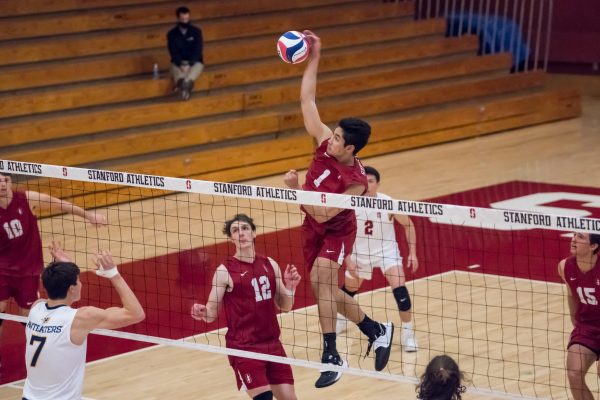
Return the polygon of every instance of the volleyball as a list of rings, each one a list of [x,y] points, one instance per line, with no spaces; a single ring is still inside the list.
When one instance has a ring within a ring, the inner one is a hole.
[[[277,43],[277,50],[280,57],[284,62],[293,64],[300,63],[307,59],[309,54],[309,44],[304,34],[297,31],[288,31],[281,35]]]

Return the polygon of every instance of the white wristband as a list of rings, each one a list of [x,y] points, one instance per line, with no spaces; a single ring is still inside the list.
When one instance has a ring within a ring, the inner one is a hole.
[[[119,272],[116,266],[110,269],[106,270],[105,270],[101,267],[100,267],[96,270],[96,274],[99,276],[110,279],[118,275],[120,273]]]

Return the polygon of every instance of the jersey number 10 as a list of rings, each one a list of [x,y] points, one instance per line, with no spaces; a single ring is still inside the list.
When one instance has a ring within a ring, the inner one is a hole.
[[[252,278],[251,283],[255,292],[255,299],[257,303],[264,300],[271,299],[272,295],[269,281],[267,276],[260,276],[257,281],[257,278]]]
[[[9,239],[13,239],[19,237],[23,235],[23,228],[21,223],[18,219],[14,219],[9,222],[4,222],[3,227],[7,234]]]

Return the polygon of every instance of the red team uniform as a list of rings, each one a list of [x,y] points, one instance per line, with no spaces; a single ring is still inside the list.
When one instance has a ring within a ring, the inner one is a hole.
[[[573,297],[577,305],[575,319],[575,326],[571,334],[567,349],[574,344],[579,344],[595,352],[597,356],[600,356],[600,307],[599,303],[600,297],[600,256],[593,268],[585,273],[580,270],[577,264],[575,257],[568,257],[565,262],[564,273],[565,280],[571,291]]]
[[[13,296],[19,307],[29,309],[38,296],[39,277],[43,267],[43,257],[41,239],[36,218],[31,211],[25,192],[13,192],[13,197],[7,209],[0,208],[0,301],[6,300]]]
[[[233,349],[244,350],[285,357],[286,353],[280,341],[280,331],[275,300],[276,290],[276,276],[270,261],[267,257],[257,254],[253,263],[243,262],[234,257],[230,257],[223,262],[233,282],[233,291],[225,293],[223,300],[225,310],[228,329],[226,336],[226,346]],[[235,372],[238,389],[251,389],[272,384],[294,384],[291,367],[286,364],[229,356],[230,364]]]
[[[304,257],[310,270],[318,256],[337,262],[342,249],[353,249],[357,226],[354,210],[345,209],[325,223],[319,223],[307,213],[302,226]],[[329,139],[322,142],[316,150],[312,161],[309,167],[303,187],[304,190],[339,194],[344,193],[352,184],[359,184],[364,186],[363,195],[366,191],[368,183],[364,168],[359,159],[355,157],[354,165],[348,166],[340,163],[326,152]]]

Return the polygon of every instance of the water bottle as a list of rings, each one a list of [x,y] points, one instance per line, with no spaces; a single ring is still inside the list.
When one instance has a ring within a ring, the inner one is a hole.
[[[155,63],[153,67],[153,79],[159,79],[160,75],[159,67],[157,63]]]

